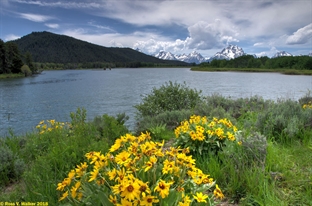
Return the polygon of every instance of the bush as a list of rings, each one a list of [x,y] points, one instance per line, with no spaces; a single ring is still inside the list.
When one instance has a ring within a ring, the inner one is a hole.
[[[261,111],[266,108],[270,105],[271,101],[265,100],[262,98],[257,96],[253,96],[249,98],[244,98],[232,99],[229,97],[224,97],[218,94],[213,94],[213,95],[205,97],[203,102],[195,107],[194,112],[196,114],[203,116],[211,117],[222,118],[226,117],[231,119],[232,121],[239,118],[248,111],[252,111],[257,112]]]
[[[101,138],[103,138],[107,139],[110,143],[111,145],[115,140],[115,139],[127,133],[129,131],[128,130],[124,124],[125,122],[129,117],[125,115],[125,113],[121,114],[119,114],[115,117],[110,116],[106,114],[102,115],[104,116],[99,116],[95,117],[92,123],[95,127],[97,131],[99,131]]]
[[[174,83],[170,82],[163,85],[159,88],[153,88],[152,92],[146,96],[143,97],[142,103],[134,106],[139,112],[139,117],[151,116],[155,116],[164,112],[169,111],[181,110],[185,109],[186,110],[194,108],[201,100],[201,91],[197,91],[196,89],[191,89],[187,87],[185,83],[183,84]]]
[[[0,186],[4,186],[19,179],[23,173],[25,169],[25,165],[24,161],[20,159],[16,156],[14,154],[10,148],[4,144],[0,146]]]
[[[310,124],[311,118],[311,112],[302,108],[297,102],[290,100],[279,100],[276,104],[272,104],[267,110],[265,110],[259,114],[256,124],[257,129],[264,135],[275,140],[288,142],[295,138],[299,138],[302,132],[305,128],[305,125]],[[306,115],[307,112],[310,115]]]
[[[192,111],[188,110],[176,110],[172,111],[167,111],[159,114],[155,116],[148,116],[144,117],[137,122],[136,127],[137,134],[157,125],[165,124],[167,129],[173,130],[175,128],[179,125],[181,121],[187,119],[193,114]]]
[[[25,76],[29,76],[33,74],[32,73],[29,67],[27,66],[29,65],[24,64],[21,68],[21,72],[24,73]]]

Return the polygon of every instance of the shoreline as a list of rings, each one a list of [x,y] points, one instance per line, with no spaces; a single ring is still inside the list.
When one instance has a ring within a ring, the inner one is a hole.
[[[312,75],[312,70],[305,70],[287,69],[271,69],[253,68],[215,68],[205,67],[201,67],[197,66],[199,67],[191,67],[191,71],[196,71],[215,72],[260,72],[275,73],[279,73],[287,75]]]

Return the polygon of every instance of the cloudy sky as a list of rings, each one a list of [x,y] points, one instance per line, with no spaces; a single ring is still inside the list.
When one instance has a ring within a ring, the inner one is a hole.
[[[243,48],[245,52],[251,54],[272,56],[278,51],[286,51],[295,55],[312,53],[312,0],[273,0],[269,1],[261,0],[74,0],[0,0],[0,38],[5,41],[16,39],[35,31],[48,31],[69,36],[104,46],[139,48],[143,53],[154,54],[162,50],[169,51],[176,54],[189,53],[194,50],[198,51],[205,57],[210,57],[230,43]]]

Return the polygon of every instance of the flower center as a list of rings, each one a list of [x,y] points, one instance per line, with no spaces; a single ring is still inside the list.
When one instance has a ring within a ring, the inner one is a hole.
[[[159,188],[164,189],[167,187],[163,184],[161,184],[160,183]]]
[[[141,193],[142,192],[145,192],[147,188],[145,185],[142,185],[140,188]]]
[[[130,184],[127,188],[128,192],[132,192],[134,189],[135,188],[131,185]]]

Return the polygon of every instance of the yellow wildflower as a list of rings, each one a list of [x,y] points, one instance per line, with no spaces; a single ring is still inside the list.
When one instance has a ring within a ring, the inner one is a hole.
[[[116,205],[118,203],[117,200],[117,196],[113,196],[111,195],[109,196],[109,200],[112,204],[113,202],[113,205]]]
[[[127,200],[128,199],[122,198],[121,200],[121,204],[117,204],[117,206],[133,206],[132,202]]]
[[[125,165],[125,164],[130,162],[131,160],[130,155],[131,157],[131,153],[130,153],[126,151],[124,151],[120,152],[120,153],[116,155],[115,160],[117,164],[121,165]]]
[[[224,195],[216,183],[216,187],[213,193],[215,194],[213,195],[217,198],[222,199],[224,198]]]
[[[109,150],[109,152],[113,152],[118,150],[121,146],[123,142],[122,139],[118,138],[120,139],[116,139],[114,145],[113,144]]]
[[[166,182],[162,180],[160,180],[157,185],[154,189],[154,191],[160,192],[159,193],[162,198],[168,197],[167,196],[169,195],[169,191],[170,187],[174,182]]]
[[[59,201],[61,201],[65,199],[67,196],[68,198],[68,191],[64,192],[63,194],[59,199]]]
[[[144,195],[141,202],[140,203],[141,206],[153,206],[153,203],[158,203],[159,201],[156,196],[148,195],[146,196]]]
[[[123,189],[124,189],[121,193],[121,197],[123,197],[130,201],[137,199],[139,199],[140,193],[140,186],[136,180],[127,180],[129,181],[125,181],[121,184],[123,184]]]
[[[175,165],[174,161],[169,161],[167,158],[164,162],[164,165],[162,169],[162,173],[165,174],[172,173],[174,169]]]
[[[71,189],[71,194],[72,198],[76,198],[77,194],[77,191],[80,187],[81,183],[79,180],[77,183],[76,181],[75,187],[74,185]]]
[[[195,200],[196,198],[197,202],[202,202],[207,203],[206,199],[208,198],[208,195],[206,195],[201,192],[197,192],[195,196],[194,194],[193,196]]]
[[[90,173],[91,175],[89,180],[87,181],[90,182],[96,180],[97,176],[98,178],[99,172],[98,168],[94,168],[94,170]]]
[[[75,168],[76,176],[77,177],[82,177],[85,173],[86,170],[88,166],[86,162],[83,162],[85,163],[81,163],[79,166],[78,164],[76,170]]]
[[[184,196],[183,201],[184,202],[180,202],[178,203],[179,205],[180,206],[190,206],[190,205],[192,201],[189,196]]]

